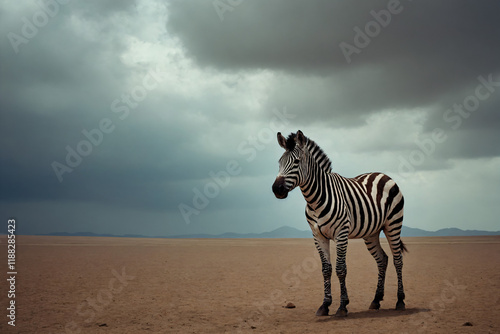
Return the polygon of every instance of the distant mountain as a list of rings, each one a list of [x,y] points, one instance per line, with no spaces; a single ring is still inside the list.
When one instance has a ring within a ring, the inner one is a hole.
[[[203,234],[194,234],[184,235],[170,236],[166,238],[310,238],[312,235],[311,231],[302,231],[288,226],[284,226],[269,232],[257,233],[248,233],[244,234],[238,233],[226,233],[217,235]]]
[[[110,234],[98,234],[90,232],[77,232],[73,233],[65,232],[52,232],[54,233],[44,234],[39,234],[37,235],[54,236],[81,236],[100,237],[119,237],[121,236]]]
[[[217,235],[207,234],[192,234],[168,236],[148,236],[133,234],[118,235],[108,234],[98,234],[90,232],[79,232],[75,233],[61,232],[57,232],[46,234],[40,234],[38,235],[55,236],[80,236],[103,237],[117,237],[140,238],[173,238],[177,239],[184,238],[224,238],[228,239],[233,238],[311,238],[313,233],[309,230],[299,230],[295,228],[287,226],[284,226],[269,232],[257,233],[245,233],[247,234],[229,232]],[[436,231],[428,231],[411,227],[403,226],[402,231],[402,237],[420,237],[443,236],[473,236],[496,235],[500,235],[500,231],[463,230],[456,228],[447,228]]]
[[[435,231],[428,231],[416,228],[408,227],[403,225],[402,232],[402,237],[418,237],[441,236],[477,236],[496,235],[500,235],[500,231],[492,231],[470,230],[463,230],[456,228],[448,228],[442,229]]]
[[[168,238],[311,238],[313,233],[309,230],[302,231],[288,226],[284,226],[270,232],[242,234],[234,233],[226,233],[218,235],[209,235],[205,234],[195,235],[187,235],[171,236]],[[442,236],[473,236],[496,235],[500,235],[500,231],[491,232],[493,231],[468,230],[463,230],[456,228],[451,228],[441,229],[437,231],[428,231],[411,227],[403,226],[402,231],[402,237],[419,237]]]
[[[148,236],[136,234],[126,234],[122,235],[108,234],[101,234],[90,232],[72,232],[74,233],[66,232],[51,232],[53,233],[43,234],[37,234],[35,235],[42,236],[64,236],[97,237],[115,237],[136,238],[169,238],[165,236]]]

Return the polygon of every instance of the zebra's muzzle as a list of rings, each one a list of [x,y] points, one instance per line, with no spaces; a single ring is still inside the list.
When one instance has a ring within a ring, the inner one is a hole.
[[[282,176],[278,176],[275,181],[272,187],[273,192],[278,199],[283,199],[287,197],[288,193],[288,189],[286,189],[285,182],[285,178]]]

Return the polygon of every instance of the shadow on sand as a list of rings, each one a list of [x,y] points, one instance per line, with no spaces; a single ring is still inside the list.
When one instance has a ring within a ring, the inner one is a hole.
[[[405,316],[419,313],[424,312],[429,312],[431,309],[419,308],[408,308],[404,311],[399,311],[392,309],[368,310],[357,312],[349,312],[347,317],[338,317],[331,315],[323,317],[320,317],[316,320],[319,322],[323,322],[354,319],[379,318]]]

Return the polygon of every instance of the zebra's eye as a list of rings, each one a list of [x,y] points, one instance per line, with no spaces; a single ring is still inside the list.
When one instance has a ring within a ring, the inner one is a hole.
[[[301,161],[299,159],[295,159],[294,162],[294,164],[297,164]]]

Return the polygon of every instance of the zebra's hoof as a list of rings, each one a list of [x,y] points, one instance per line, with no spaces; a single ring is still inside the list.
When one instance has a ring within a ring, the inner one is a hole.
[[[328,306],[322,305],[321,305],[317,311],[316,314],[316,316],[328,316],[329,312],[329,310]]]
[[[406,309],[404,301],[401,300],[397,302],[396,307],[395,309],[397,310],[404,311]]]
[[[378,302],[372,301],[371,305],[370,305],[369,309],[373,309],[376,310],[380,309],[380,303]]]
[[[338,317],[346,317],[348,312],[347,309],[343,309],[339,308],[336,313],[335,316]]]

